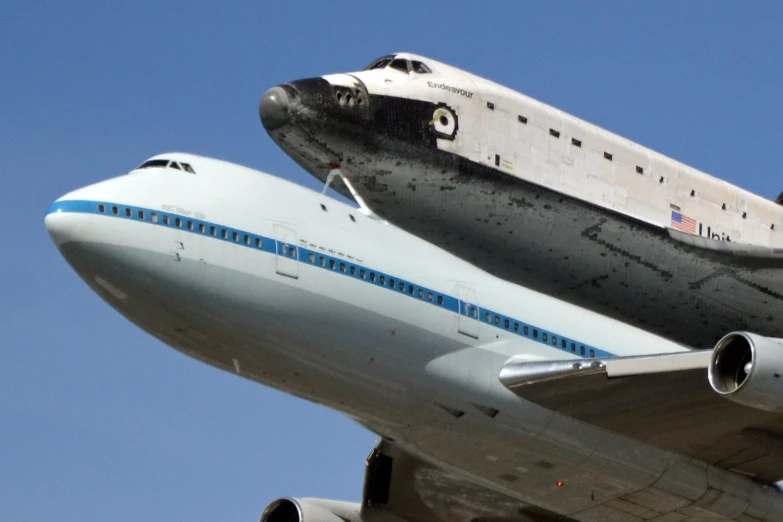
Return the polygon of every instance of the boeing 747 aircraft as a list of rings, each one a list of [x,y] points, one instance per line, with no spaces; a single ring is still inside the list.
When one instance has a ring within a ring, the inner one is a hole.
[[[277,144],[308,172],[325,181],[335,168],[374,212],[406,230],[502,278],[574,303],[693,347],[710,348],[726,331],[746,328],[765,335],[783,337],[783,257],[783,208],[775,202],[766,200],[491,81],[431,59],[405,52],[380,58],[361,71],[293,81],[271,88],[262,98],[259,109],[263,125]],[[344,185],[336,183],[336,188],[347,195]]]
[[[175,349],[225,371],[335,409],[381,436],[370,456],[360,504],[294,497],[276,500],[263,513],[261,522],[489,521],[783,520],[783,495],[773,483],[783,477],[781,368],[783,341],[745,332],[727,333],[713,351],[695,351],[645,331],[499,279],[362,211],[278,178],[240,166],[191,154],[173,153],[152,157],[127,174],[71,192],[51,204],[44,223],[62,256],[103,300],[139,327]]]

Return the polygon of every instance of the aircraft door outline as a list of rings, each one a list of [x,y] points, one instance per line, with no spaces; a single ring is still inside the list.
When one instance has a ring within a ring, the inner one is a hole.
[[[290,278],[298,279],[298,253],[297,238],[295,230],[289,227],[283,225],[275,224],[274,229],[276,244],[276,273]]]
[[[477,297],[474,289],[461,285],[456,285],[456,291],[458,302],[457,331],[461,334],[475,339],[479,339],[478,330],[479,326]]]

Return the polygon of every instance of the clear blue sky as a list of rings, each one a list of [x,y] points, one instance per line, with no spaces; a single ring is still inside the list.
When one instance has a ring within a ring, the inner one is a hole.
[[[267,87],[292,79],[359,69],[378,56],[401,49],[424,54],[491,78],[701,169],[774,199],[781,189],[783,2],[523,2],[361,3],[312,1],[288,2],[17,1],[4,1],[0,21],[0,174],[6,199],[0,210],[3,227],[0,274],[0,521],[255,521],[269,500],[281,495],[320,496],[359,500],[364,464],[375,438],[339,415],[213,369],[180,355],[131,325],[91,293],[60,257],[45,232],[42,219],[50,202],[67,191],[129,170],[150,155],[169,150],[190,151],[238,162],[316,187],[268,138],[257,117],[257,101]]]

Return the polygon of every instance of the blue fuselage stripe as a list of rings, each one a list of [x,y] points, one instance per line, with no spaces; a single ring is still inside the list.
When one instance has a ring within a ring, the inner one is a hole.
[[[53,203],[47,213],[72,213],[93,214],[107,217],[131,220],[169,228],[173,228],[267,253],[277,255],[374,285],[480,322],[518,336],[540,343],[557,350],[581,357],[610,357],[614,354],[511,317],[412,282],[324,252],[297,245],[280,242],[273,238],[171,212],[99,201],[64,200]]]

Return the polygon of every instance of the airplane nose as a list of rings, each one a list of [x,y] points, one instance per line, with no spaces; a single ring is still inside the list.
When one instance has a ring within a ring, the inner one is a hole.
[[[279,85],[268,90],[262,97],[259,104],[259,115],[263,125],[267,131],[272,131],[280,128],[291,122],[290,100],[285,90]]]
[[[44,220],[46,229],[55,245],[59,249],[62,244],[78,240],[80,235],[80,228],[73,218],[72,214],[60,211],[59,202],[55,202],[50,208]]]

